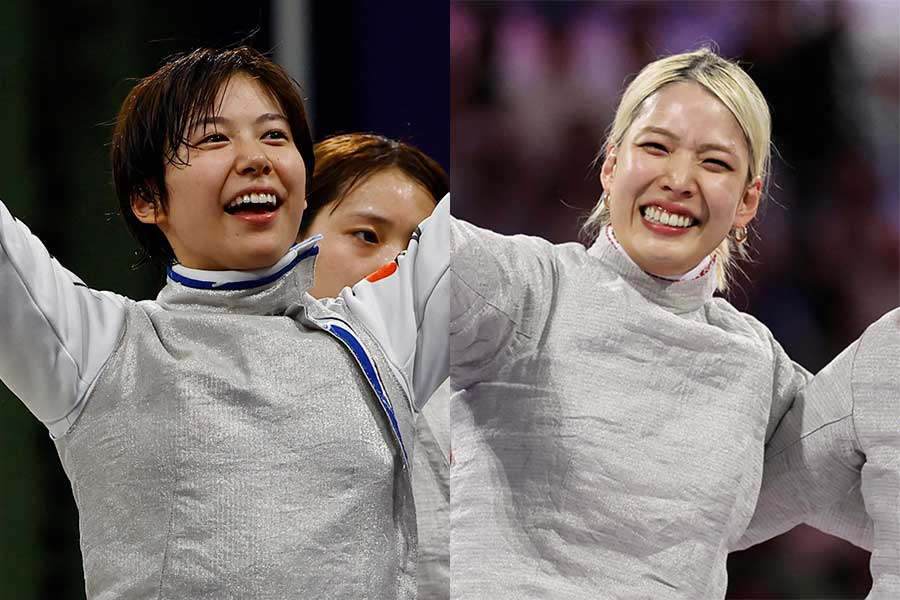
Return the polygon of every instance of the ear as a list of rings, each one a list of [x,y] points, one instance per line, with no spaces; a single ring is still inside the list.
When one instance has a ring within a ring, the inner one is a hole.
[[[733,227],[745,227],[754,218],[757,213],[761,196],[762,182],[761,177],[756,177],[747,189],[737,207]]]
[[[158,201],[149,201],[141,195],[136,194],[131,197],[131,205],[132,211],[137,219],[141,222],[147,224],[154,224],[159,225],[165,222],[166,217],[165,212],[159,209]]]
[[[604,189],[608,192],[611,187],[617,161],[617,150],[615,146],[611,144],[607,147],[606,156],[602,165],[600,175],[600,180]]]

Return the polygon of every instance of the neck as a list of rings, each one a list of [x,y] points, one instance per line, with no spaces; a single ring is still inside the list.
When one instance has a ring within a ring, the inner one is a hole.
[[[611,225],[608,225],[605,230],[612,245],[620,252],[635,266],[651,276],[669,281],[685,281],[694,279],[707,273],[716,259],[711,255],[706,256],[697,266],[681,274],[667,275],[656,273],[643,268],[633,259],[619,242],[615,235]]]

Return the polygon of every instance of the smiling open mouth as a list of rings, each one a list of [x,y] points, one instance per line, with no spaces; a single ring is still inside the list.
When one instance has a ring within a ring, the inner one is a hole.
[[[257,194],[256,193],[243,195],[238,197],[225,207],[225,211],[229,214],[248,213],[266,213],[273,212],[279,208],[281,201],[273,194]]]
[[[677,228],[687,228],[698,224],[699,221],[688,216],[670,213],[656,206],[649,205],[641,207],[640,211],[643,217],[650,223]]]

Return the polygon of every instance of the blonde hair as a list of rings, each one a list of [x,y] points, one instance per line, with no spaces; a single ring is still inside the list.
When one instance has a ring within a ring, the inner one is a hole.
[[[744,134],[750,156],[748,183],[759,177],[765,189],[770,167],[771,147],[771,120],[768,105],[759,88],[739,65],[717,55],[712,49],[704,47],[695,51],[673,55],[654,61],[643,68],[623,93],[607,137],[594,164],[601,164],[610,146],[618,149],[630,127],[639,115],[646,100],[666,85],[681,82],[695,82],[710,92],[731,111]],[[713,252],[716,262],[716,274],[718,290],[727,290],[734,264],[734,252],[747,259],[746,249],[727,236]],[[583,235],[592,242],[605,224],[609,222],[608,191],[604,192],[582,229]]]

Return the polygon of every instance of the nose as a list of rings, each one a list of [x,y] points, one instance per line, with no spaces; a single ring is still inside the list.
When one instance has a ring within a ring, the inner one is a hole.
[[[663,190],[673,193],[680,198],[688,198],[695,194],[696,188],[696,182],[694,176],[693,163],[690,157],[685,155],[677,155],[677,153],[670,156],[666,163],[664,173],[661,182]]]
[[[235,166],[235,170],[242,175],[265,175],[270,173],[272,169],[272,164],[263,148],[258,145],[246,145],[240,149],[236,157]]]

